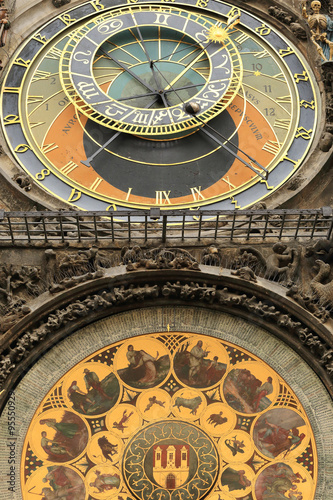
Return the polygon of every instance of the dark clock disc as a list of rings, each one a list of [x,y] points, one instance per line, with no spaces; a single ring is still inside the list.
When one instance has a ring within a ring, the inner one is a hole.
[[[155,197],[155,192],[162,189],[171,191],[173,197],[187,196],[192,186],[200,186],[202,190],[211,186],[224,176],[234,161],[234,157],[216,142],[201,131],[198,130],[190,135],[179,139],[164,141],[156,141],[122,133],[110,144],[109,148],[112,153],[103,150],[90,162],[93,168],[99,176],[118,189],[126,192],[130,185],[137,196],[150,197]],[[100,145],[105,144],[115,132],[89,120],[85,128],[84,145],[87,156],[91,155],[99,148],[91,138],[96,139]],[[224,112],[210,122],[210,126],[222,132],[225,137],[230,137],[235,131],[235,124],[228,112]],[[236,153],[238,145],[238,137],[237,132],[232,139],[233,146],[227,142],[226,146]],[[222,140],[216,133],[217,139]]]

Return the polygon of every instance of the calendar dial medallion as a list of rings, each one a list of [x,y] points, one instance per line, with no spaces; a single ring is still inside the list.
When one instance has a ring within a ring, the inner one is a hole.
[[[185,5],[137,2],[128,6],[117,7],[111,2],[92,1],[69,10],[35,32],[15,54],[6,74],[2,90],[2,124],[7,142],[17,163],[43,188],[57,198],[84,210],[110,210],[145,209],[156,206],[165,209],[225,210],[247,207],[271,194],[302,166],[315,139],[318,119],[317,92],[311,71],[295,47],[270,26],[246,11],[221,2],[209,1],[203,11],[190,0]]]

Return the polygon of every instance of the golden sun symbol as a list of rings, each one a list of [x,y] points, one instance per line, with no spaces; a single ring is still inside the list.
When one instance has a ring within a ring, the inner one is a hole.
[[[222,43],[229,37],[228,31],[225,29],[218,26],[212,26],[209,30],[208,35],[208,39],[213,42]]]

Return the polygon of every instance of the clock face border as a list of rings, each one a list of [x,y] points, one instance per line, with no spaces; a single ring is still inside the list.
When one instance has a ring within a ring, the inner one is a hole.
[[[61,14],[35,32],[16,52],[6,74],[1,96],[3,105],[2,126],[8,144],[15,159],[42,188],[58,199],[73,205],[77,208],[90,211],[95,210],[110,210],[114,212],[132,208],[139,209],[157,206],[163,210],[192,208],[196,209],[231,210],[250,206],[274,192],[301,166],[315,139],[320,111],[318,109],[319,96],[312,71],[298,50],[273,28],[252,14],[241,9],[241,25],[260,35],[285,62],[294,78],[300,105],[296,127],[297,133],[294,140],[284,149],[284,153],[267,180],[255,181],[244,189],[234,190],[230,196],[225,195],[222,201],[219,197],[204,199],[200,194],[200,188],[193,188],[192,194],[193,199],[177,205],[169,204],[162,191],[160,197],[149,205],[140,205],[127,199],[121,200],[109,199],[99,195],[93,189],[85,190],[67,178],[63,179],[56,175],[45,165],[40,157],[32,150],[27,142],[19,117],[20,96],[20,86],[26,77],[32,60],[47,43],[75,23],[107,10],[125,6],[122,4],[114,4],[111,0],[103,1],[96,0],[73,8]],[[227,16],[234,7],[229,4],[211,0],[189,0],[175,4],[163,1],[154,1],[154,5],[159,5],[182,8],[206,8],[206,14]],[[140,1],[134,3],[128,2],[127,7],[148,4]]]

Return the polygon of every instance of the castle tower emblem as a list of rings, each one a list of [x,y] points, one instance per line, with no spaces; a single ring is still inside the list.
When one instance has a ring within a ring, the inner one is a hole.
[[[187,481],[189,472],[190,447],[186,444],[163,444],[155,445],[153,451],[153,475],[156,482],[165,489],[171,490],[179,487]]]

